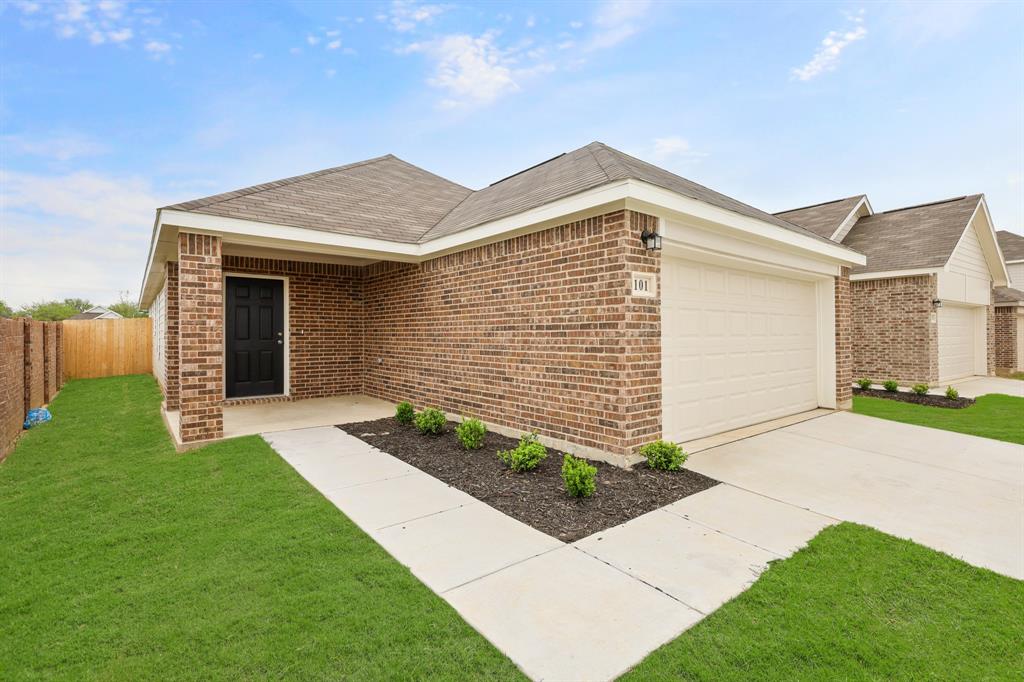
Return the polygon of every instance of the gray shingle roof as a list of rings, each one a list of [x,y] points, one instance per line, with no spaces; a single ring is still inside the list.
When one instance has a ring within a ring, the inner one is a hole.
[[[172,209],[410,243],[419,243],[452,234],[619,180],[638,179],[682,195],[822,241],[829,241],[813,232],[599,143],[593,142],[474,192],[390,155],[335,168],[328,169],[166,207]]]
[[[1001,230],[996,233],[999,246],[1006,261],[1011,261],[1024,260],[1024,236],[1004,230]]]
[[[1005,303],[1015,303],[1024,302],[1024,291],[1009,287],[994,287],[994,301],[996,304]]]
[[[884,212],[860,218],[843,240],[843,244],[867,256],[867,266],[855,266],[852,270],[853,274],[936,267],[941,267],[947,262],[982,197],[978,194]]]
[[[822,237],[830,238],[858,204],[866,196],[862,194],[829,202],[775,213],[774,215],[809,230]]]

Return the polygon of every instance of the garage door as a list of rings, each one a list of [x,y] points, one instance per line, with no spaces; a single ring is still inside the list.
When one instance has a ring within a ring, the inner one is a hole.
[[[939,381],[947,381],[973,375],[975,362],[975,340],[976,336],[975,317],[976,308],[951,305],[947,304],[938,310],[938,347]]]
[[[684,441],[816,408],[817,404],[816,296],[814,283],[665,256],[662,265],[663,430],[665,439]]]

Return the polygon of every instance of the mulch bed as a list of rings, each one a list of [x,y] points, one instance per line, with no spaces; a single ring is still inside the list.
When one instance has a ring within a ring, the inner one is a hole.
[[[518,520],[562,541],[571,542],[616,525],[716,485],[718,481],[685,469],[672,472],[651,470],[644,461],[628,470],[601,462],[589,462],[597,468],[595,495],[586,499],[571,498],[565,491],[561,476],[562,453],[549,447],[547,458],[533,471],[522,473],[511,472],[498,460],[497,451],[514,448],[519,440],[488,432],[483,448],[467,452],[458,442],[454,433],[454,423],[450,422],[442,435],[424,436],[413,426],[402,425],[391,417],[372,421],[339,425],[340,429],[402,460]]]
[[[974,404],[976,400],[962,397],[952,400],[942,395],[927,394],[923,395],[903,391],[893,392],[877,389],[867,389],[853,388],[853,394],[929,406],[957,409],[961,409]]]

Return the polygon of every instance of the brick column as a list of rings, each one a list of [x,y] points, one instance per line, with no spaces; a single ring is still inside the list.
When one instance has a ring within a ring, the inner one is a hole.
[[[836,405],[838,409],[852,409],[853,357],[852,339],[853,317],[853,309],[849,267],[842,267],[840,275],[835,278],[835,346],[836,380]]]
[[[167,411],[177,411],[180,407],[179,342],[179,291],[178,262],[168,261],[166,265],[166,284],[165,337],[164,341],[165,357],[165,403]]]
[[[223,400],[223,322],[221,238],[182,232],[179,236],[178,261],[179,319],[180,431],[183,443],[220,438],[223,434],[222,404]]]
[[[994,296],[990,289],[990,302],[986,310],[986,357],[987,359],[986,372],[989,376],[995,376],[997,366],[996,359],[996,322],[995,317],[996,311],[993,300]]]

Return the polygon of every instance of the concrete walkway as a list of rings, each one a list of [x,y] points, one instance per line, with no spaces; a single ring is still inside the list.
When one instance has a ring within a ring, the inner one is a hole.
[[[416,576],[448,602],[480,632],[534,680],[608,680],[614,678],[753,583],[771,560],[787,556],[835,520],[723,484],[570,545],[545,535],[344,432],[328,427],[263,434],[287,462]]]
[[[994,394],[1001,394],[1019,397],[1024,397],[1024,381],[1000,377],[982,377],[978,376],[955,381],[950,384],[957,389],[961,397],[970,398],[976,398],[981,395]],[[945,394],[945,386],[930,390],[929,393]]]

